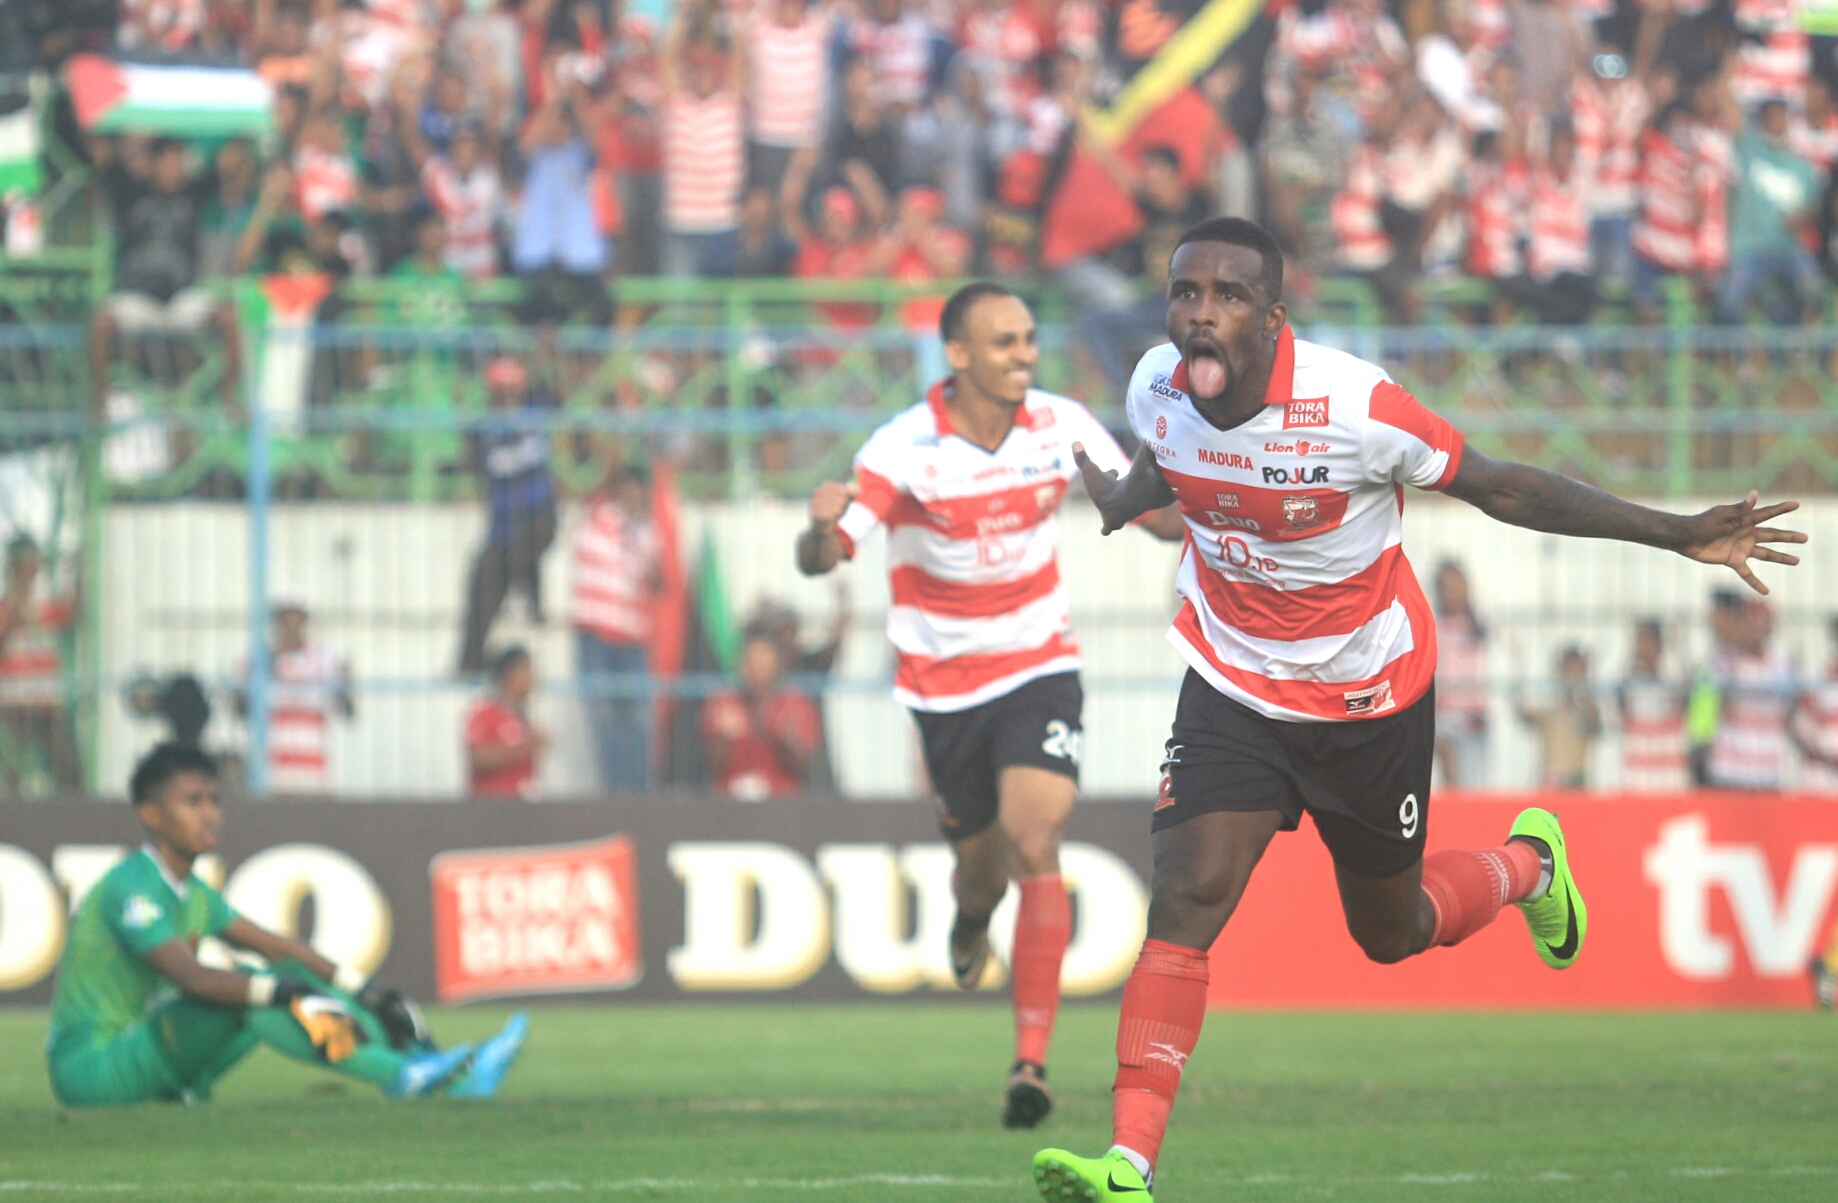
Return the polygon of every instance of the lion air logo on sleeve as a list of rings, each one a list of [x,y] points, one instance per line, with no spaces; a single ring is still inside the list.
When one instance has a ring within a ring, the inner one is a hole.
[[[1328,425],[1328,397],[1305,399],[1293,399],[1285,403],[1283,429],[1291,429],[1305,427],[1320,427]]]
[[[1157,439],[1165,439],[1167,435],[1168,425],[1166,415],[1158,415],[1155,422],[1155,434]]]

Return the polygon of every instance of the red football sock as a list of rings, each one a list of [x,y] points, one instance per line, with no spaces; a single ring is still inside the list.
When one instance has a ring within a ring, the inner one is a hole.
[[[1138,1153],[1152,1164],[1156,1161],[1185,1064],[1199,1037],[1207,1001],[1208,953],[1151,939],[1146,941],[1123,995],[1117,1042],[1119,1068],[1113,1084],[1113,1143]]]
[[[1055,873],[1020,880],[1020,898],[1011,963],[1016,1029],[1016,1060],[1045,1065],[1048,1046],[1058,1010],[1061,963],[1071,935],[1070,902],[1061,877]]]
[[[1455,945],[1488,925],[1505,905],[1525,898],[1539,883],[1543,865],[1535,848],[1524,841],[1510,841],[1501,847],[1477,851],[1451,850],[1429,854],[1423,860],[1422,887],[1436,915],[1431,945]]]

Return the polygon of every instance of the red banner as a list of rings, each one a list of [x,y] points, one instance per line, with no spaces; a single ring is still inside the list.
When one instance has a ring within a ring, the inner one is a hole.
[[[1831,799],[1695,794],[1610,796],[1440,795],[1431,811],[1430,850],[1498,845],[1519,810],[1534,800],[1560,814],[1590,922],[1584,953],[1570,969],[1554,973],[1535,956],[1520,916],[1504,912],[1494,925],[1458,947],[1436,949],[1396,966],[1370,964],[1346,933],[1329,857],[1310,827],[1275,839],[1212,956],[1210,1003],[1229,1007],[1446,1007],[1531,1008],[1805,1006],[1810,1002],[1806,963],[1830,939],[1838,893],[1838,803]]]
[[[437,997],[443,1001],[525,994],[625,989],[642,977],[635,845],[630,838],[619,836],[608,839],[546,847],[453,851],[436,855],[430,866]]]

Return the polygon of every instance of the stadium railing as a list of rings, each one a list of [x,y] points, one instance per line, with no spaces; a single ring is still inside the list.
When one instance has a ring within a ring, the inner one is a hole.
[[[553,435],[555,474],[564,493],[578,498],[601,483],[611,458],[669,460],[685,503],[794,507],[817,480],[842,477],[865,433],[916,398],[941,357],[921,312],[949,283],[619,280],[614,289],[621,317],[611,329],[532,330],[516,320],[523,289],[514,279],[436,288],[390,280],[356,280],[334,291],[318,316],[281,314],[274,286],[249,278],[216,285],[238,308],[245,351],[240,413],[220,402],[223,356],[208,338],[127,340],[111,366],[106,419],[92,416],[86,322],[107,278],[94,249],[55,246],[38,259],[7,262],[0,278],[0,525],[32,534],[45,552],[45,577],[76,599],[81,617],[61,635],[64,708],[92,782],[106,759],[105,716],[131,667],[164,658],[105,612],[102,597],[133,586],[107,544],[135,527],[107,519],[177,504],[188,514],[216,514],[211,539],[240,531],[216,622],[248,653],[265,639],[266,615],[244,599],[275,594],[264,556],[275,505],[323,501],[328,523],[340,507],[476,508],[480,486],[467,464],[466,433],[484,411],[483,362],[501,351],[524,357],[546,401],[521,419]],[[1484,449],[1553,467],[1629,495],[1678,498],[1767,490],[1825,495],[1838,481],[1838,331],[1696,325],[1680,297],[1661,327],[1377,326],[1351,286],[1297,319],[1303,334],[1379,361]],[[1071,303],[1048,286],[1026,288],[1042,319],[1042,385],[1081,397],[1122,434],[1120,397],[1077,344]],[[361,676],[371,694],[455,691],[450,674],[425,670]],[[696,695],[722,682],[714,667],[645,688]],[[1118,627],[1154,632],[1163,613],[1115,614]],[[830,688],[879,690],[884,665]],[[223,690],[228,655],[199,667]],[[23,759],[0,733],[0,770]],[[1111,682],[1124,690],[1142,685],[1125,672]],[[554,672],[555,688],[582,688]],[[246,736],[261,745],[259,718]]]

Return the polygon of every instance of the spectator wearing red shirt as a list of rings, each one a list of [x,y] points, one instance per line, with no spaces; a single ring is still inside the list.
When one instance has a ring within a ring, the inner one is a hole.
[[[531,800],[535,797],[539,759],[550,743],[547,734],[532,724],[526,711],[536,682],[533,661],[527,648],[516,644],[499,653],[492,665],[493,692],[475,702],[467,715],[464,730],[470,797],[509,800]]]
[[[835,186],[823,192],[818,229],[813,232],[804,219],[801,189],[796,178],[788,175],[788,188],[782,215],[788,233],[799,248],[792,273],[799,278],[856,279],[868,275],[875,246],[861,236],[863,205],[849,187]],[[857,303],[829,303],[816,306],[829,325],[843,330],[860,329],[874,322],[876,307]]]
[[[819,713],[812,700],[779,684],[782,669],[779,647],[765,634],[756,634],[743,645],[740,664],[740,691],[721,691],[709,699],[702,714],[703,736],[707,740],[717,787],[737,800],[758,801],[803,793],[821,733]]]

